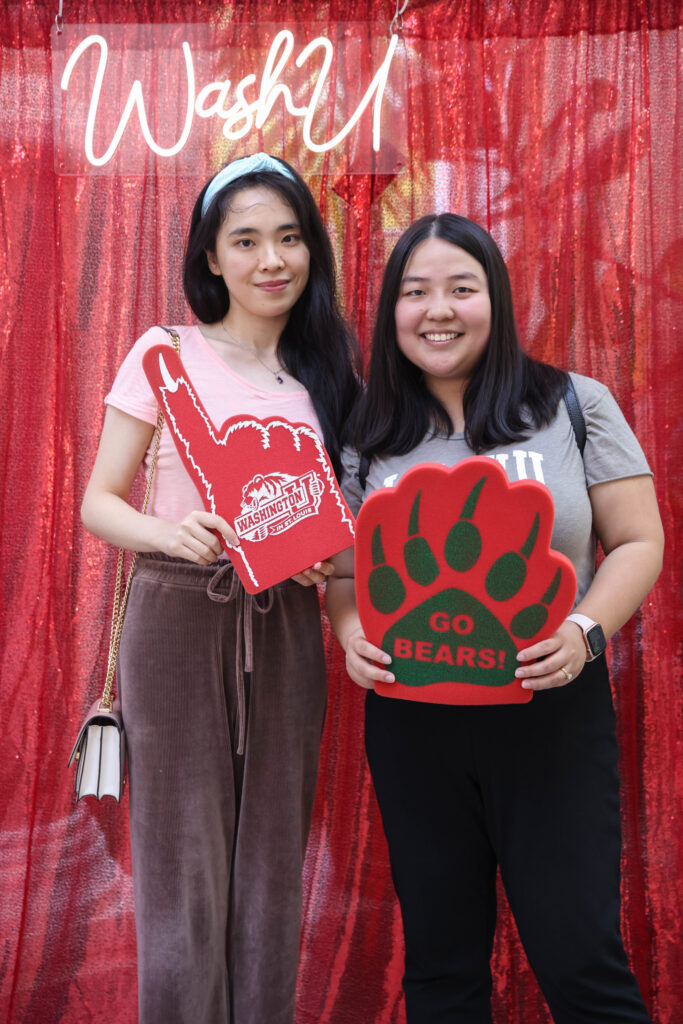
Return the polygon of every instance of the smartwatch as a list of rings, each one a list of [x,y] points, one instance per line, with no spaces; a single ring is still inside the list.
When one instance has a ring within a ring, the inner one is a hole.
[[[601,625],[587,616],[577,613],[572,613],[567,617],[567,621],[571,621],[577,624],[581,629],[586,649],[586,661],[592,661],[604,652],[606,648],[606,639]]]

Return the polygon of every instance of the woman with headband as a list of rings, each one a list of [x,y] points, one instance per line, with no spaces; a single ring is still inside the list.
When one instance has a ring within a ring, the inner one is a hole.
[[[111,543],[140,553],[129,599],[119,657],[119,686],[129,751],[131,836],[138,947],[139,1019],[142,1024],[285,1024],[293,1018],[301,913],[301,874],[312,809],[326,699],[326,680],[316,586],[332,571],[330,563],[317,563],[300,575],[253,598],[245,593],[218,541],[217,531],[234,544],[237,535],[222,517],[207,512],[164,427],[147,516],[130,506],[129,493],[140,464],[148,465],[158,406],[141,366],[147,349],[170,339],[156,326],[137,340],[121,367],[109,395],[100,446],[81,509],[85,527]],[[229,163],[202,190],[193,210],[184,264],[184,290],[198,324],[177,327],[183,363],[212,421],[219,424],[234,415],[273,416],[308,424],[319,433],[338,472],[340,433],[356,396],[350,338],[336,305],[334,263],[329,240],[310,190],[290,165],[262,153]]]

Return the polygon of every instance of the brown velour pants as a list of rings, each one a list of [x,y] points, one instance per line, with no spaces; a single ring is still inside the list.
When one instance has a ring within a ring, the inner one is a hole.
[[[140,556],[130,594],[118,663],[120,691],[129,752],[131,839],[138,953],[139,1021],[144,1024],[290,1024],[293,1016],[301,915],[301,874],[315,791],[320,740],[326,705],[326,678],[316,589],[287,582],[253,598],[246,594],[228,562],[206,567],[154,555]]]

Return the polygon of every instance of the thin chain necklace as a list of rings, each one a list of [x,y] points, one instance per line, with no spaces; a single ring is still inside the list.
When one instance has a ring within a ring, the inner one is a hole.
[[[255,349],[234,337],[224,324],[224,320],[220,320],[221,326],[229,340],[242,349],[250,353],[266,369],[274,376],[276,381],[280,384],[284,384],[284,378],[280,375],[285,372],[284,368],[279,365],[277,370],[273,370],[268,364],[264,362]]]

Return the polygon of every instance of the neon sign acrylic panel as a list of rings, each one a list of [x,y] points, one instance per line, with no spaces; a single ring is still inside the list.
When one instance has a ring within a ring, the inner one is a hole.
[[[101,174],[190,173],[201,178],[234,157],[260,149],[291,160],[302,173],[397,173],[401,168],[400,150],[405,139],[404,49],[397,36],[389,36],[388,27],[370,23],[230,24],[223,27],[199,25],[65,25],[63,33],[52,32],[56,172],[62,174]]]
[[[233,416],[220,425],[211,422],[178,355],[169,345],[152,346],[143,358],[143,368],[159,404],[181,459],[209,511],[220,515],[233,526],[241,543],[233,549],[220,537],[248,593],[257,593],[354,544],[354,519],[340,492],[327,454],[316,432],[309,425],[289,423],[280,416],[262,420],[249,416]]]

